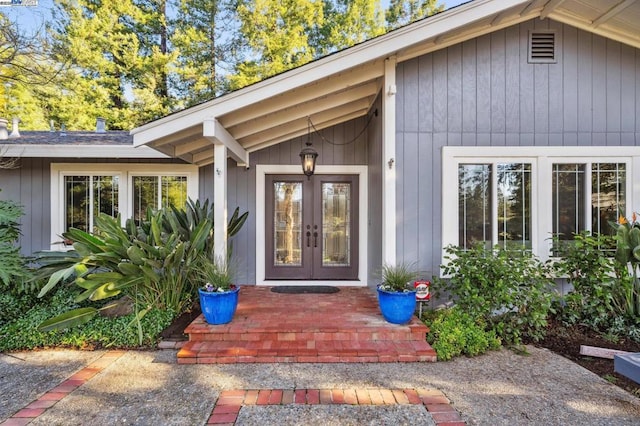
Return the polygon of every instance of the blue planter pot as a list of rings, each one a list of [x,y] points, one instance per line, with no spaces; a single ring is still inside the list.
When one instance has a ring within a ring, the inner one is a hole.
[[[207,323],[214,325],[225,324],[231,321],[235,313],[238,302],[238,294],[240,289],[237,285],[235,288],[227,292],[209,292],[199,289],[199,296],[201,309]]]
[[[383,290],[378,287],[378,299],[381,312],[386,321],[395,324],[405,324],[409,322],[413,316],[415,311],[416,303],[415,291],[409,292],[396,292]]]

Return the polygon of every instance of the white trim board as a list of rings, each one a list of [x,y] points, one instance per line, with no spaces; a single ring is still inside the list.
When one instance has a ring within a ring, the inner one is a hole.
[[[358,220],[359,232],[359,246],[358,250],[359,256],[358,280],[350,281],[298,280],[265,280],[265,273],[265,243],[266,239],[265,220],[266,213],[265,208],[266,197],[265,190],[265,178],[267,174],[282,174],[301,175],[300,165],[256,165],[256,286],[304,285],[360,286],[367,287],[368,267],[368,235],[367,231],[368,205],[368,167],[355,165],[343,166],[320,165],[316,166],[315,174],[350,174],[359,176],[359,216]]]

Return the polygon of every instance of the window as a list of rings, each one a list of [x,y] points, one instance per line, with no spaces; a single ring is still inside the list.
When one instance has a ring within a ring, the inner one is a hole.
[[[632,182],[640,180],[632,165],[640,164],[640,150],[635,147],[516,147],[444,147],[443,152],[443,172],[442,201],[443,205],[442,238],[443,247],[451,245],[467,248],[479,243],[486,247],[525,248],[544,259],[551,256],[553,234],[566,241],[573,240],[573,234],[585,231],[602,234],[613,234],[610,222],[615,222],[620,214],[628,216],[633,205]]]
[[[184,206],[188,198],[196,199],[198,195],[198,166],[169,164],[156,165],[150,164],[58,164],[54,163],[51,167],[51,227],[52,249],[59,248],[60,235],[71,227],[91,232],[94,227],[95,218],[102,212],[115,217],[120,214],[123,221],[131,217],[137,220],[144,217],[147,207],[154,209],[169,207],[169,205]]]
[[[616,221],[620,213],[624,213],[626,209],[626,163],[597,163],[589,164],[581,163],[561,164],[553,163],[552,207],[553,211],[553,234],[558,236],[560,240],[573,240],[573,234],[587,230],[593,233],[612,235],[614,231],[609,222]]]
[[[493,163],[491,164],[460,164],[458,168],[459,220],[459,246],[467,248],[479,243],[489,248],[497,244],[504,248],[531,248],[531,164],[523,163]]]

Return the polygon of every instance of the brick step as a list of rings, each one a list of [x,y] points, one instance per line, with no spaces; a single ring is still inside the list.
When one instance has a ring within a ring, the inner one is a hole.
[[[272,341],[191,341],[186,343],[178,353],[177,357],[178,363],[184,364],[205,363],[262,363],[285,362],[425,362],[433,362],[437,359],[435,352],[426,341],[306,341],[288,341],[284,342]]]

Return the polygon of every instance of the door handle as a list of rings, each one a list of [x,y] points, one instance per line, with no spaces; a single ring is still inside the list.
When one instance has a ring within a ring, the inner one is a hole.
[[[318,232],[314,232],[313,237],[314,235],[314,247],[317,248]]]
[[[310,240],[311,232],[309,231],[306,232],[307,242],[307,247],[310,247]]]

